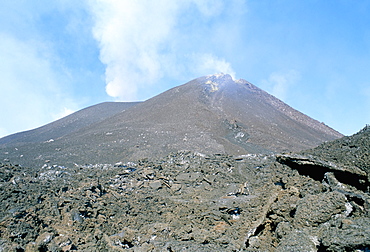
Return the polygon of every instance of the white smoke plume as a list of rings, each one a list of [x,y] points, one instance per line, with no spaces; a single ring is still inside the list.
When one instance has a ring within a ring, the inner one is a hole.
[[[215,16],[220,15],[225,7],[222,0],[205,0],[201,1],[191,0],[176,1],[170,0],[160,0],[156,1],[146,0],[137,1],[125,0],[93,0],[88,2],[90,10],[94,18],[93,34],[99,45],[101,62],[106,65],[105,77],[107,94],[119,100],[130,101],[138,99],[138,92],[147,88],[166,76],[187,73],[192,76],[196,74],[205,75],[220,72],[235,74],[230,64],[225,59],[218,57],[210,52],[199,52],[200,48],[196,47],[197,43],[205,43],[198,41],[183,41],[192,38],[198,38],[206,26],[206,21]],[[190,18],[195,17],[203,20],[198,31],[197,26]],[[183,28],[187,26],[190,34],[179,33],[178,25]],[[195,43],[195,52],[185,48],[187,43]],[[193,68],[199,66],[198,70]],[[189,54],[193,56],[187,58]]]
[[[192,70],[199,75],[203,73],[226,73],[231,75],[234,80],[235,78],[235,72],[231,66],[231,64],[223,59],[221,59],[211,54],[202,54],[200,55],[195,55],[192,57],[197,64],[193,65],[196,67]]]
[[[267,91],[276,97],[284,101],[288,100],[288,93],[292,86],[300,80],[300,74],[298,71],[294,70],[290,70],[286,72],[275,72],[271,73],[268,79],[269,80],[263,80],[261,84]]]

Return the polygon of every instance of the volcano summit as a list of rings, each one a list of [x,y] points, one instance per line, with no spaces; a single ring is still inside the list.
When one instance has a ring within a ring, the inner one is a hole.
[[[180,86],[171,89],[144,102],[138,103],[103,103],[84,109],[64,118],[34,130],[19,133],[0,139],[1,155],[21,164],[31,165],[36,164],[40,165],[47,162],[69,165],[73,163],[110,163],[162,156],[174,151],[190,150],[208,154],[215,153],[240,154],[251,153],[269,153],[289,151],[297,151],[317,146],[322,142],[342,137],[340,133],[292,108],[273,96],[244,80],[233,80],[229,74],[217,74],[198,78]]]

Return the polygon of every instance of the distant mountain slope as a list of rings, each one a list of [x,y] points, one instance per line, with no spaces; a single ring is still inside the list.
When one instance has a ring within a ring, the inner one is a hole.
[[[72,114],[53,122],[32,130],[17,133],[1,138],[0,139],[0,147],[7,144],[34,143],[43,142],[52,139],[56,139],[92,124],[102,121],[111,116],[127,109],[139,103],[140,102],[105,102],[85,108]]]
[[[190,150],[205,153],[226,153],[230,154],[267,153],[287,151],[296,151],[314,147],[325,141],[341,138],[341,134],[325,125],[293,109],[284,103],[248,82],[244,80],[234,81],[230,75],[219,74],[199,78],[169,90],[155,97],[119,113],[113,113],[104,120],[98,120],[76,127],[74,123],[68,125],[74,130],[69,130],[67,134],[60,134],[58,138],[51,142],[44,142],[55,136],[56,126],[50,125],[49,134],[44,134],[42,139],[37,134],[33,137],[40,142],[31,146],[26,144],[20,146],[15,150],[6,147],[15,146],[10,140],[1,151],[12,159],[16,158],[17,162],[41,164],[47,160],[60,164],[85,163],[106,163],[167,155],[171,152],[181,150]],[[61,126],[57,123],[59,131]]]

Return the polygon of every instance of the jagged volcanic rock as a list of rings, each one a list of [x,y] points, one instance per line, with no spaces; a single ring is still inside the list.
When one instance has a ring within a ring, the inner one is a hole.
[[[368,251],[370,247],[370,199],[368,174],[360,172],[356,169],[345,164],[360,152],[348,152],[334,164],[324,156],[297,154],[273,155],[253,154],[234,156],[219,154],[209,155],[193,152],[176,152],[164,157],[123,163],[87,165],[69,167],[45,165],[41,168],[23,167],[6,163],[0,165],[0,251],[219,251]],[[364,130],[355,135],[324,144],[311,151],[316,151],[320,148],[339,157],[337,148],[331,149],[327,146],[340,146],[346,143],[356,143],[356,148],[365,149],[369,146],[368,131]],[[365,152],[362,165],[368,163]]]

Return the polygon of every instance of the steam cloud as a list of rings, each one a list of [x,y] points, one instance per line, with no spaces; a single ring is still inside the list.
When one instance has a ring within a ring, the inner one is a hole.
[[[300,78],[300,74],[298,71],[294,70],[290,70],[286,72],[277,72],[271,73],[268,80],[264,80],[261,84],[265,87],[268,92],[280,99],[284,101],[286,101],[291,86],[298,82]]]
[[[137,100],[138,92],[157,82],[165,76],[186,75],[191,76],[211,74],[218,72],[228,73],[235,76],[235,72],[226,60],[215,55],[211,52],[204,50],[206,47],[205,42],[196,40],[204,35],[203,39],[207,40],[207,34],[203,34],[205,29],[215,29],[207,26],[207,20],[221,14],[225,7],[222,0],[186,0],[182,1],[164,0],[153,1],[147,0],[140,1],[122,0],[93,0],[89,2],[89,7],[94,19],[93,35],[99,44],[101,62],[106,65],[105,77],[106,81],[106,91],[108,95],[117,99],[127,101]],[[189,32],[189,34],[179,33],[179,26]],[[212,33],[212,30],[207,30],[207,33]],[[196,19],[197,24],[191,19]]]

